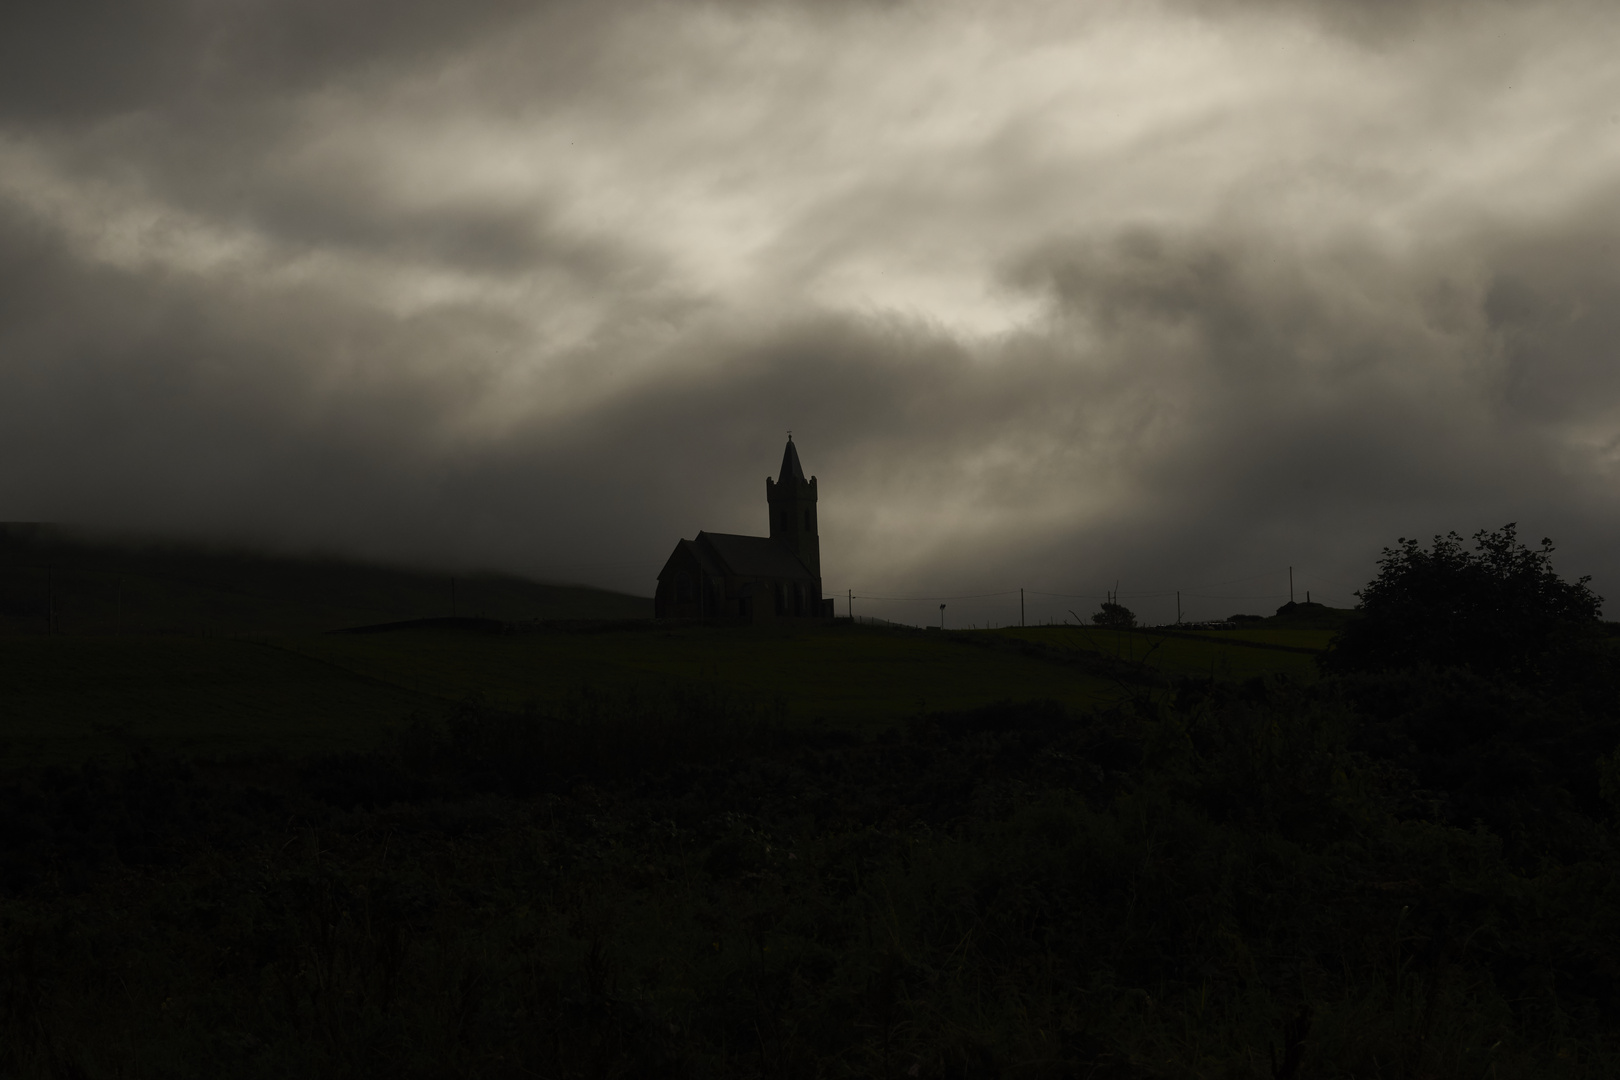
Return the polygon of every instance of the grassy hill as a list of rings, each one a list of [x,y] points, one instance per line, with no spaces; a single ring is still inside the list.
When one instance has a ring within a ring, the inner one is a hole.
[[[502,707],[554,708],[572,699],[610,689],[659,696],[681,688],[725,692],[784,719],[870,734],[925,712],[1017,700],[1050,700],[1078,710],[1120,699],[1134,685],[1186,676],[1226,681],[1276,673],[1307,681],[1315,677],[1311,651],[1324,647],[1332,632],[1274,620],[1238,631],[1174,633],[1066,627],[937,632],[841,623],[770,629],[656,624],[645,599],[494,574],[456,577],[455,619],[451,617],[450,575],[332,560],[283,558],[195,548],[114,546],[50,529],[0,528],[0,762],[65,762],[119,753],[135,743],[188,754],[218,755],[265,750],[299,754],[372,748],[413,716],[441,714],[476,696]]]
[[[61,633],[80,635],[139,634],[233,635],[318,633],[344,627],[432,617],[473,616],[503,620],[616,619],[651,618],[652,600],[583,586],[553,585],[497,573],[462,574],[377,565],[335,558],[277,556],[225,549],[171,544],[120,543],[47,525],[0,524],[0,634]]]
[[[371,747],[412,715],[438,715],[475,696],[500,707],[549,709],[603,689],[657,696],[692,687],[722,691],[795,724],[818,724],[868,735],[939,708],[979,707],[1000,701],[1050,700],[1077,710],[1099,706],[1183,676],[1224,682],[1279,674],[1304,683],[1317,678],[1310,647],[1267,642],[1274,630],[1173,634],[1066,627],[935,632],[836,623],[772,629],[657,624],[651,621],[512,623],[466,619],[403,623],[372,631],[239,636],[27,634],[0,640],[0,761],[71,760],[118,750],[132,738],[171,750],[213,754],[268,749],[297,753]]]
[[[632,692],[655,698],[692,689],[720,692],[788,721],[870,733],[927,710],[1013,699],[1049,699],[1079,708],[1106,702],[1119,694],[1119,685],[1085,655],[1044,646],[1026,650],[988,633],[946,636],[838,624],[762,632],[742,628],[664,627],[636,623],[509,625],[468,621],[404,625],[384,632],[235,637],[25,635],[0,640],[0,761],[69,761],[121,751],[133,741],[172,751],[213,755],[265,750],[298,753],[373,747],[413,715],[439,716],[476,697],[506,708],[556,708],[583,695]]]

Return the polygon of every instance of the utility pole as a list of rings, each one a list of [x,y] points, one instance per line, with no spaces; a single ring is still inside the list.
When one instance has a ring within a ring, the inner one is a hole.
[[[848,614],[853,624],[852,589],[848,590],[847,603],[847,608]]]
[[[939,604],[941,615],[941,629],[944,629],[944,613],[947,605],[943,603]]]
[[[1293,567],[1289,566],[1290,599],[1290,603],[1294,603],[1294,590]]]
[[[1025,618],[1025,590],[1021,586],[1020,591],[1020,625],[1022,629],[1026,625]]]
[[[1177,617],[1176,621],[1178,626],[1182,620],[1181,595],[1179,589],[1176,594],[1177,610]]]

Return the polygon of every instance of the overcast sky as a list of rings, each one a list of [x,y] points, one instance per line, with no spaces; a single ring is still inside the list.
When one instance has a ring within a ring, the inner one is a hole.
[[[581,3],[114,0],[8,12],[0,63],[0,515],[590,582],[648,595],[673,542],[701,530],[764,533],[764,487],[790,427],[818,487],[826,591],[914,598],[1039,589],[1030,616],[1090,611],[1109,587],[1149,619],[1173,618],[1175,589],[1191,618],[1270,610],[1286,598],[1289,564],[1300,591],[1347,607],[1386,543],[1519,521],[1522,536],[1555,538],[1558,569],[1620,599],[1620,6],[1609,2],[1055,2]],[[1016,596],[951,601],[950,622],[1016,619]],[[857,613],[938,617],[931,601],[857,603]]]

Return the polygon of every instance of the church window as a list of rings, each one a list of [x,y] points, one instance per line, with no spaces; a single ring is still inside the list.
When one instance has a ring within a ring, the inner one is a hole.
[[[690,603],[696,599],[694,584],[690,576],[683,572],[676,576],[676,598],[678,603]]]

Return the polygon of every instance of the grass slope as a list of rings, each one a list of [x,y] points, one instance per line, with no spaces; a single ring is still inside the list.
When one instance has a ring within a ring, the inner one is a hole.
[[[46,526],[0,525],[0,633],[41,633],[48,628],[71,634],[314,634],[343,627],[458,614],[503,620],[651,618],[652,600],[581,586],[551,585],[493,572],[454,576],[447,573],[381,566],[331,558],[294,558],[188,546],[122,544]]]
[[[18,636],[0,640],[0,761],[64,761],[120,751],[133,740],[168,751],[214,755],[268,750],[296,752],[372,745],[412,714],[439,715],[475,695],[503,707],[554,707],[589,687],[631,688],[655,696],[711,685],[794,723],[817,722],[868,734],[931,708],[1041,698],[1080,708],[1113,700],[1121,690],[1118,677],[1094,658],[1046,647],[1024,650],[989,633],[943,635],[838,624],[770,631],[620,623],[498,629],[430,624],[374,633],[247,638]]]
[[[290,754],[372,746],[405,717],[429,704],[407,689],[363,677],[273,645],[241,639],[162,637],[89,638],[33,635],[0,639],[0,763],[69,762],[120,752],[138,743],[172,752],[213,755],[272,749]]]
[[[586,687],[637,687],[655,695],[690,686],[717,686],[787,719],[870,733],[924,712],[1038,698],[1079,710],[1116,700],[1133,681],[1189,676],[1227,680],[1282,674],[1301,680],[1315,678],[1311,654],[1246,646],[1282,643],[1321,648],[1331,632],[1285,625],[1181,636],[1065,627],[937,632],[844,623],[770,629],[653,624],[645,599],[490,575],[457,578],[458,612],[483,618],[448,621],[449,577],[332,560],[292,559],[173,547],[144,548],[99,544],[57,530],[0,527],[0,762],[62,762],[118,752],[133,741],[170,751],[214,755],[269,750],[299,753],[371,746],[415,713],[441,713],[475,694],[504,707],[553,707]],[[377,633],[330,633],[334,628],[397,623]],[[47,583],[53,633],[45,634]]]
[[[1313,653],[1253,647],[1266,644],[1237,636],[1245,631],[1182,632],[1164,633],[1146,629],[1125,631],[1086,627],[1052,627],[993,631],[1014,639],[1037,642],[1086,656],[1113,658],[1126,665],[1139,664],[1168,677],[1181,676],[1228,681],[1278,674],[1306,680],[1316,677]]]
[[[1065,657],[974,646],[989,634],[926,635],[920,632],[835,623],[784,629],[669,627],[654,629],[545,630],[490,635],[423,628],[390,634],[328,636],[289,642],[286,646],[350,671],[449,702],[477,690],[504,704],[554,703],[584,685],[714,684],[803,720],[820,719],[865,729],[934,708],[977,705],[999,700],[1045,698],[1080,706],[1095,704],[1112,696],[1115,686],[1094,669],[1067,662]]]
[[[406,625],[386,632],[282,635],[256,637],[16,635],[0,639],[0,762],[62,762],[119,752],[133,741],[176,753],[217,755],[268,750],[293,752],[369,747],[414,714],[441,714],[475,695],[502,707],[554,707],[587,687],[633,688],[656,696],[695,686],[716,686],[794,723],[819,723],[868,735],[923,712],[1013,700],[1051,700],[1079,710],[1116,701],[1134,685],[1182,676],[1228,680],[1283,674],[1304,682],[1313,679],[1312,655],[1212,641],[1092,630],[968,631],[934,634],[845,623],[765,630],[632,623],[516,625],[467,623]]]

